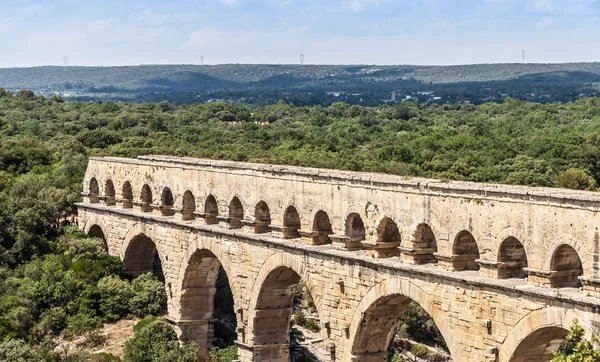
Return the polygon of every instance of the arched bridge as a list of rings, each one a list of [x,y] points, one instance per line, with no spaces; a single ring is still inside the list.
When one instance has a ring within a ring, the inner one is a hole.
[[[564,338],[571,323],[577,319],[590,336],[600,331],[600,290],[599,253],[600,195],[588,192],[440,181],[373,174],[160,156],[132,158],[90,158],[84,182],[84,203],[79,204],[80,227],[90,234],[104,238],[111,254],[121,256],[126,271],[133,276],[150,271],[163,273],[169,299],[169,318],[178,328],[182,342],[194,341],[200,346],[202,358],[206,359],[214,338],[213,301],[219,267],[225,269],[233,295],[240,361],[288,361],[289,328],[294,287],[301,279],[309,288],[316,304],[327,361],[387,361],[387,349],[399,319],[410,301],[416,302],[434,319],[455,361],[545,362]]]

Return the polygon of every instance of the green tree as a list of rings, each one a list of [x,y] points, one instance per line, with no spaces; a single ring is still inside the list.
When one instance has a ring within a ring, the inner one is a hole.
[[[583,170],[579,169],[574,169],[572,168],[565,171],[565,172],[558,176],[557,182],[560,187],[578,190],[594,190],[596,187],[596,183],[592,176],[591,176]]]
[[[594,348],[592,342],[585,339],[585,331],[576,319],[571,326],[568,334],[558,350],[554,352],[550,362],[600,362],[600,348]]]

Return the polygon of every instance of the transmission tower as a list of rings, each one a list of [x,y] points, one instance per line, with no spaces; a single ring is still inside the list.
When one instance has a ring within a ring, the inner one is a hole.
[[[522,62],[525,63],[526,57],[526,51],[524,50],[522,50]]]
[[[304,54],[300,54],[300,64],[303,65],[304,63]]]
[[[204,63],[204,57],[202,54],[200,57],[200,62],[202,66]]]
[[[66,71],[68,64],[69,59],[68,56],[63,56],[64,70]]]

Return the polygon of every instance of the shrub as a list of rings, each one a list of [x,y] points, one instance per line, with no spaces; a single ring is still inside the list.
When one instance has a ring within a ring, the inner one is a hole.
[[[393,350],[390,357],[390,362],[406,362],[406,360],[404,356],[400,354],[397,350]]]
[[[138,322],[134,327],[134,338],[125,343],[125,361],[132,362],[193,362],[198,361],[197,346],[194,344],[180,346],[175,332],[172,327],[164,318],[151,317]]]
[[[411,349],[411,353],[417,357],[421,358],[428,354],[428,350],[427,346],[424,345],[419,343],[416,343],[412,345]]]
[[[217,347],[211,349],[209,353],[212,362],[230,362],[236,360],[238,357],[238,352],[237,347],[232,345],[225,348],[221,348]]]
[[[108,255],[105,249],[104,241],[98,238],[80,238],[71,241],[69,247],[69,253],[73,259],[81,259],[94,260],[104,255]]]
[[[67,320],[67,315],[64,309],[59,307],[53,307],[43,312],[40,318],[40,320],[33,329],[32,334],[39,340],[48,335],[52,336],[57,335],[65,328]]]
[[[73,337],[82,335],[90,333],[97,330],[103,326],[102,321],[100,317],[92,316],[83,313],[79,313],[67,319],[67,327],[64,332],[69,337]]]
[[[295,324],[300,325],[304,325],[306,318],[302,310],[294,310],[293,315],[293,320]]]
[[[31,347],[21,340],[12,339],[4,342],[0,343],[0,361],[28,362],[43,362],[43,359],[32,350]]]
[[[125,280],[123,280],[116,276],[109,276],[101,279],[98,283],[97,287],[101,297],[100,304],[100,309],[106,321],[115,321],[129,314],[129,304],[134,295],[134,292],[130,284]]]
[[[309,318],[307,318],[303,326],[304,327],[309,330],[313,332],[317,332],[320,331],[320,327],[318,322],[316,320]]]
[[[133,280],[131,284],[133,291],[136,294],[129,300],[129,309],[135,316],[142,317],[149,315],[159,315],[165,312],[167,307],[167,297],[164,284],[157,279],[152,273],[146,273]]]

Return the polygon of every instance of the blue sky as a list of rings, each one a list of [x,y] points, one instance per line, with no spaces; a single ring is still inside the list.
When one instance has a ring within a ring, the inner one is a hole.
[[[200,55],[204,55],[206,64],[233,63],[298,63],[299,53],[304,53],[306,63],[321,64],[455,64],[521,62],[521,50],[525,48],[527,62],[568,62],[600,60],[600,0],[290,0],[182,0],[176,1],[92,0],[0,0],[0,67],[47,65],[62,64],[63,55],[68,55],[70,65],[199,64]]]

